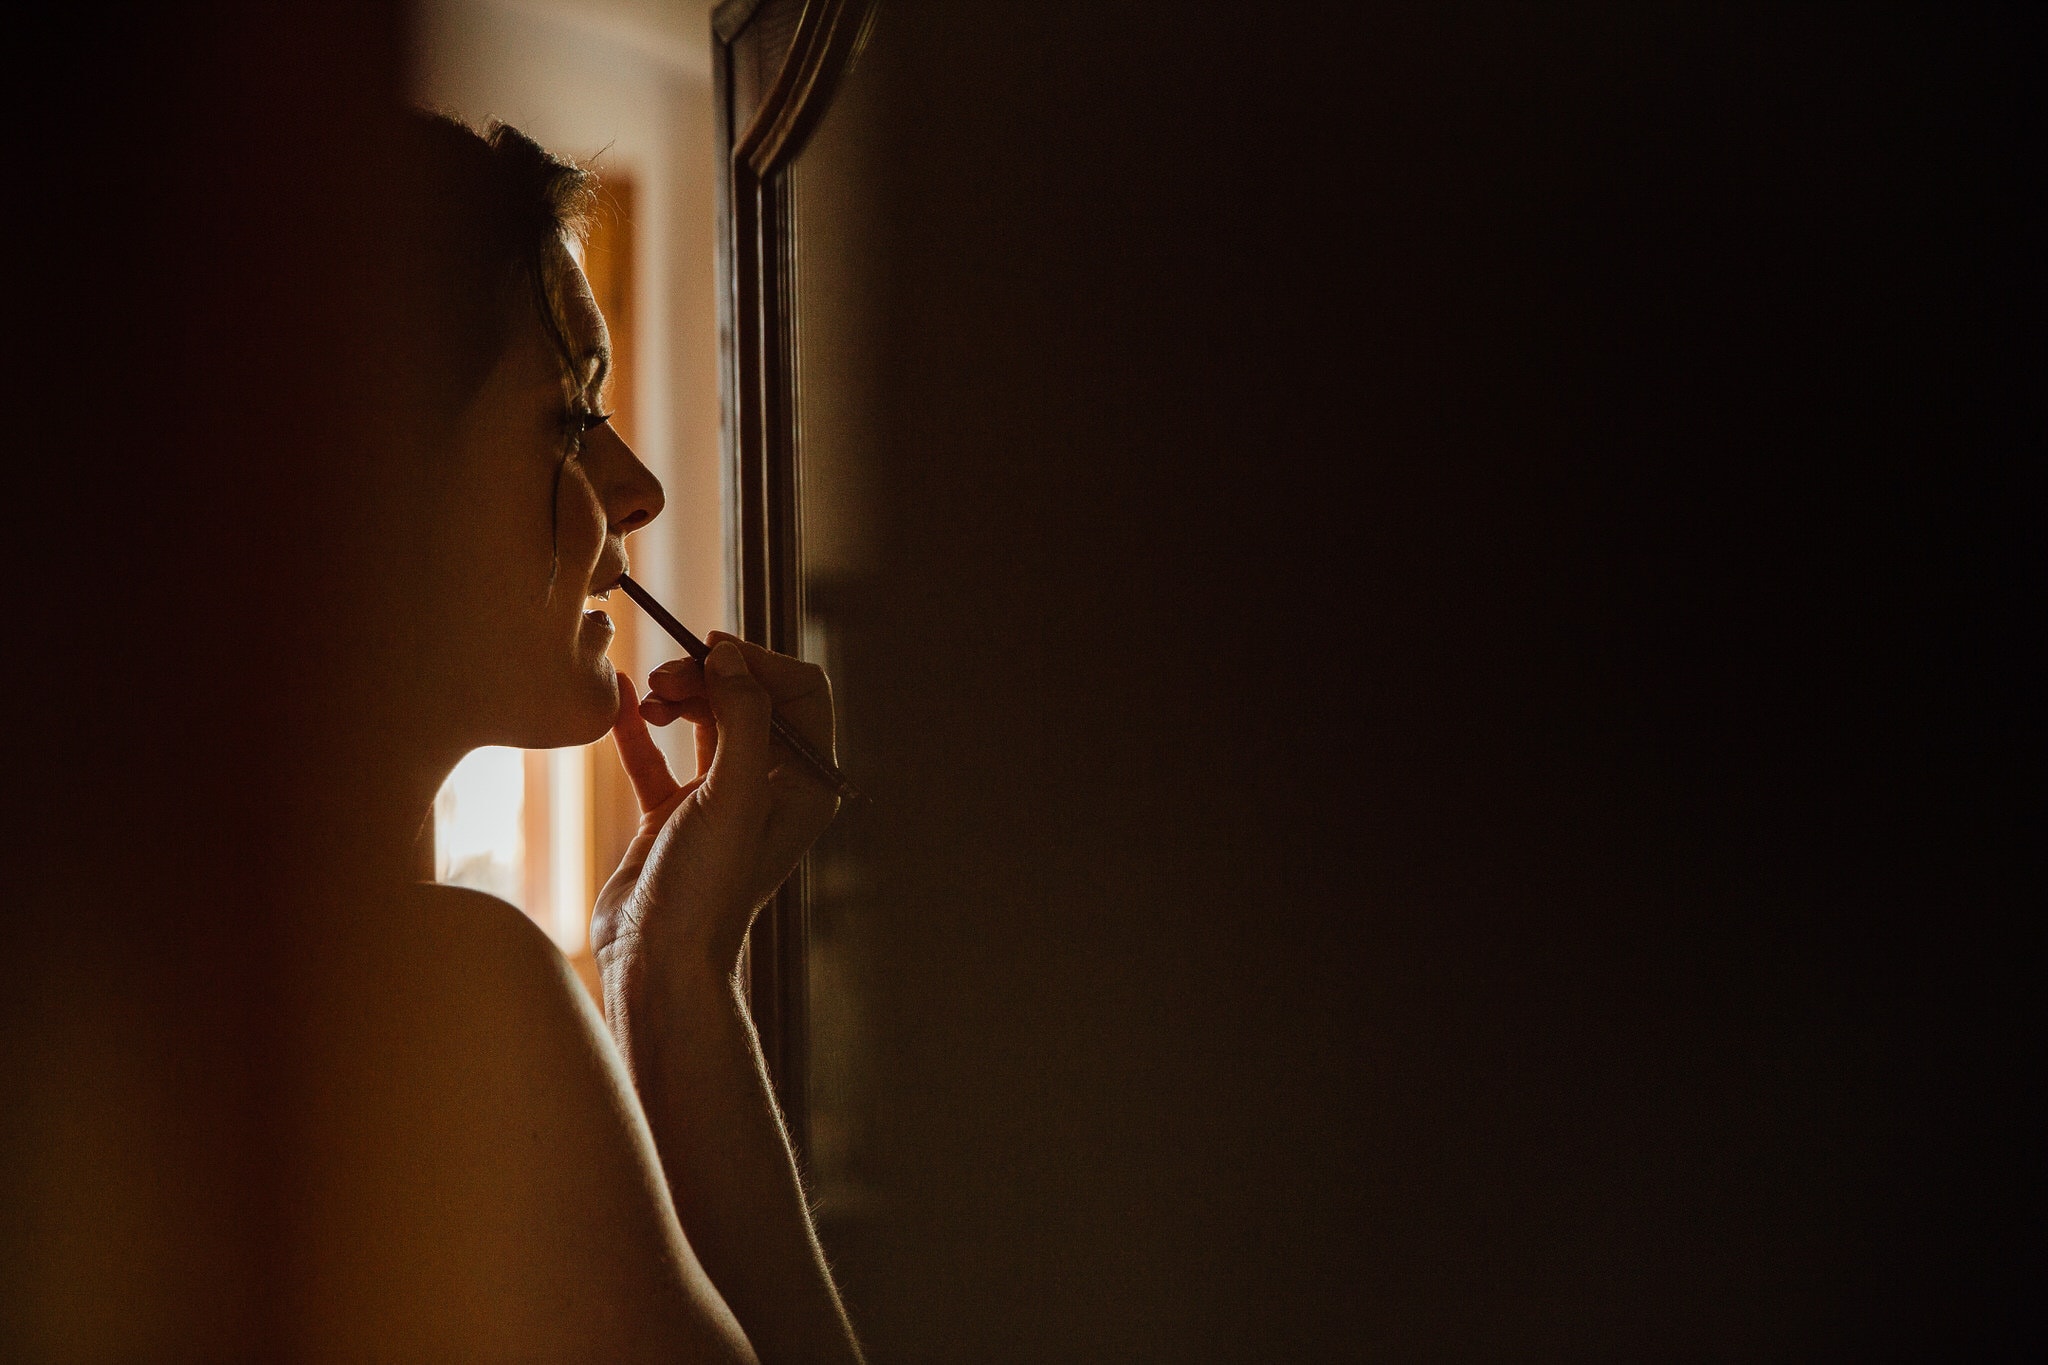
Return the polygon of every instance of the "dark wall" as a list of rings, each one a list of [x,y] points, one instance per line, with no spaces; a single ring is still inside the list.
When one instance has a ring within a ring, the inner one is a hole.
[[[1136,5],[972,7],[886,3],[869,54],[892,94],[872,136],[885,294],[873,331],[879,572],[846,604],[840,693],[880,802],[843,832],[877,868],[861,949],[874,1044],[871,1133],[856,1159],[882,1201],[827,1232],[880,1359],[1864,1359],[2017,1345],[2023,1284],[1998,1249],[2022,1232],[2016,1026],[2030,971],[2015,922],[2037,891],[2018,866],[2039,739],[2018,649],[2022,605],[2038,587],[2038,323],[2021,280],[2039,193],[2027,151],[2039,33],[2013,11],[1884,7],[1852,16],[1713,6],[1460,7],[1366,17]]]
[[[4,809],[6,984],[0,991],[0,1355],[10,1359],[281,1359],[290,1340],[288,1227],[293,1200],[291,1007],[304,976],[289,947],[360,853],[348,758],[374,750],[352,713],[384,673],[375,649],[403,638],[392,590],[406,535],[390,521],[393,468],[409,462],[420,354],[391,326],[408,260],[386,227],[406,219],[390,134],[404,86],[401,6],[366,0],[327,8],[193,2],[122,11],[60,6],[10,24],[7,332],[9,411]]]

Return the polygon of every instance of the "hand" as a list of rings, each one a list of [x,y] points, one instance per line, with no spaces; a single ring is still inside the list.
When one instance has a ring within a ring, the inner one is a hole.
[[[834,717],[829,679],[817,667],[713,631],[708,667],[687,658],[664,664],[649,677],[650,693],[636,704],[631,678],[620,674],[620,705],[612,730],[642,811],[639,831],[596,901],[590,939],[608,988],[650,966],[657,973],[708,966],[727,976],[735,971],[751,920],[835,816],[839,799],[770,735],[771,709],[824,753],[833,753]],[[688,718],[695,726],[698,777],[679,784],[646,727]]]

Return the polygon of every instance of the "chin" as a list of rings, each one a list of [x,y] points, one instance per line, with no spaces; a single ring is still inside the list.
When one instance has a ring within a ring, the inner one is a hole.
[[[619,682],[612,663],[600,655],[596,672],[585,677],[579,691],[578,705],[568,708],[564,718],[573,714],[580,734],[569,742],[575,744],[591,743],[610,732],[619,704]]]
[[[554,698],[543,710],[543,715],[517,747],[536,749],[552,749],[590,744],[609,732],[616,715],[619,697],[618,679],[609,661],[600,656],[595,667],[584,667],[553,690]]]

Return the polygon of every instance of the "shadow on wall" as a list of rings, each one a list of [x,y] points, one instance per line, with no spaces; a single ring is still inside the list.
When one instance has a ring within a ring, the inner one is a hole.
[[[800,230],[800,260],[858,262],[801,335],[839,406],[821,413],[838,444],[803,516],[853,538],[843,581],[818,583],[849,744],[879,802],[834,830],[824,860],[859,883],[824,926],[831,972],[856,983],[866,1052],[824,1234],[878,1357],[913,1359],[1638,1359],[1670,1352],[1780,1358],[2017,1340],[2023,1294],[1987,1249],[2013,1234],[2010,1037],[2019,826],[1991,795],[2015,780],[2021,546],[2018,412],[2022,171],[2017,20],[1826,19],[1600,6],[1329,17],[1109,4],[982,8],[886,4],[862,63],[865,184]]]

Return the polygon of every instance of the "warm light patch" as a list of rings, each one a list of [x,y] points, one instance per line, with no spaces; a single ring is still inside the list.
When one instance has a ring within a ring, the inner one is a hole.
[[[553,771],[550,786],[550,810],[552,903],[543,914],[539,906],[527,909],[565,952],[573,954],[585,946],[590,908],[590,748],[569,748],[552,751]]]
[[[522,826],[525,796],[523,757],[518,749],[492,746],[474,750],[459,763],[442,788],[435,802],[436,880],[484,891],[519,905],[523,900],[525,852]]]
[[[587,746],[539,752],[488,746],[472,752],[454,770],[435,799],[436,880],[493,894],[526,912],[571,957],[585,948],[591,900],[591,751]]]

